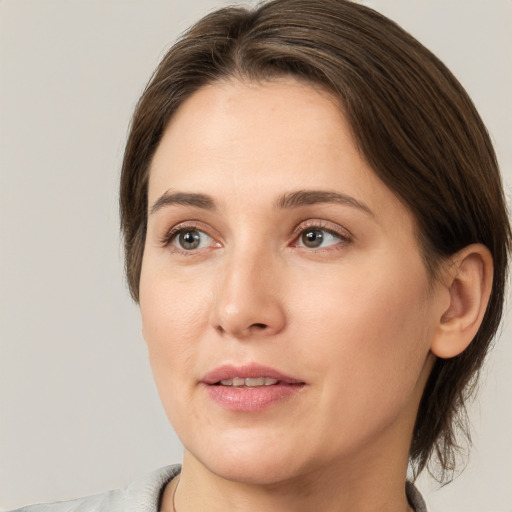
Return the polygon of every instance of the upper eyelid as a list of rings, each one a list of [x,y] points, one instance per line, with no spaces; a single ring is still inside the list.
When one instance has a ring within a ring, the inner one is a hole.
[[[301,222],[294,228],[293,233],[297,235],[309,228],[318,228],[335,234],[341,237],[346,238],[355,238],[351,231],[344,227],[336,223],[329,221],[318,219],[310,219]]]
[[[195,220],[189,220],[183,221],[175,224],[166,231],[167,234],[172,234],[184,230],[195,230],[203,232],[209,236],[210,236],[208,227],[204,225],[201,221]]]

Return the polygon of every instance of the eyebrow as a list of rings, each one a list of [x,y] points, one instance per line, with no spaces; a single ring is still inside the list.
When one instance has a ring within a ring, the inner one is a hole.
[[[374,216],[373,212],[367,205],[351,196],[332,191],[312,190],[300,190],[280,195],[273,205],[278,209],[288,209],[323,203],[327,204],[332,203],[353,207],[361,210],[369,215]],[[212,211],[217,209],[214,199],[206,194],[182,192],[170,192],[169,190],[157,199],[151,208],[150,214],[154,214],[164,207],[174,205],[191,206]]]
[[[197,193],[173,192],[167,191],[157,199],[151,208],[150,214],[154,214],[161,209],[166,206],[174,205],[191,206],[214,211],[216,208],[214,200],[208,195]]]
[[[348,195],[339,193],[338,192],[317,190],[301,190],[293,192],[287,193],[279,197],[275,204],[276,208],[285,209],[321,203],[334,203],[354,207],[361,210],[374,217],[374,214],[370,208],[364,203]]]

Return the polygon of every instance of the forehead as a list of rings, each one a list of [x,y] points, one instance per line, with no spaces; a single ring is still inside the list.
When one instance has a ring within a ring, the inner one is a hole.
[[[247,155],[264,169],[266,161],[278,158],[293,158],[293,154],[287,151],[291,145],[301,145],[304,149],[320,143],[324,146],[341,143],[349,146],[352,140],[340,140],[340,137],[350,139],[350,131],[332,95],[290,78],[281,78],[270,82],[256,83],[241,82],[233,80],[214,83],[201,88],[183,103],[174,115],[168,125],[152,165],[152,169],[157,168],[163,159],[185,157],[191,164],[207,154],[209,159],[219,157],[239,159]],[[328,126],[341,129],[328,131]]]
[[[215,83],[201,88],[183,103],[168,124],[151,164],[149,188],[149,204],[170,188],[181,190],[204,191],[215,196],[226,194],[227,188],[243,196],[249,187],[252,196],[266,197],[283,193],[290,189],[328,189],[359,196],[363,203],[370,195],[373,203],[381,201],[397,203],[397,199],[375,174],[359,152],[349,125],[336,98],[320,88],[287,77],[268,82],[250,83],[233,80]]]

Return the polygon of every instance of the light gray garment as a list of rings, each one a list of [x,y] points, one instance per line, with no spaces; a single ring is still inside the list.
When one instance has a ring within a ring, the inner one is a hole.
[[[62,502],[27,506],[12,512],[159,512],[161,496],[165,487],[181,470],[180,464],[161,468],[138,480],[126,488],[84,498]],[[411,482],[407,482],[406,491],[409,502],[416,512],[427,512],[424,500],[419,492]]]
[[[412,482],[408,481],[406,483],[406,492],[407,498],[411,507],[413,508],[415,512],[427,512],[426,504],[421,494]]]
[[[48,504],[31,505],[12,512],[159,512],[161,495],[167,483],[171,481],[181,470],[180,464],[161,468],[137,480],[126,488],[107,492],[101,494],[73,500]]]

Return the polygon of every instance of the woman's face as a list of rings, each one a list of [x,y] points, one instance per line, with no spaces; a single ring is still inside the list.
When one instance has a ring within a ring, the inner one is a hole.
[[[186,450],[186,455],[216,474],[239,481],[269,483],[281,481],[322,468],[354,468],[364,460],[399,456],[405,462],[418,403],[432,363],[429,349],[441,313],[422,261],[411,215],[368,166],[356,147],[349,126],[330,95],[289,78],[258,84],[231,81],[201,88],[181,106],[169,125],[156,152],[150,171],[148,227],[140,285],[140,303],[144,333],[156,382],[165,409]]]

